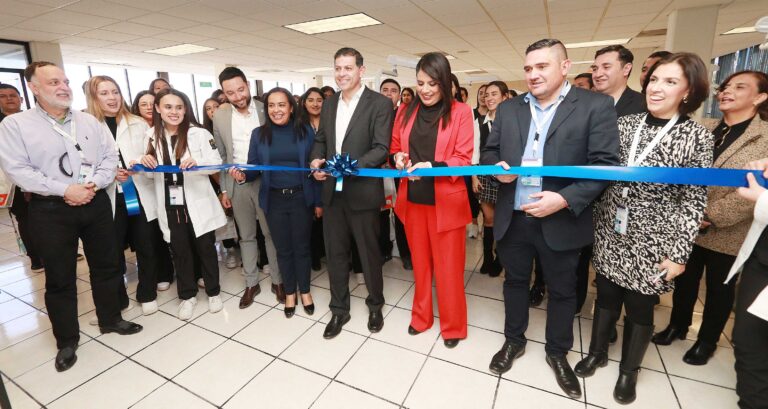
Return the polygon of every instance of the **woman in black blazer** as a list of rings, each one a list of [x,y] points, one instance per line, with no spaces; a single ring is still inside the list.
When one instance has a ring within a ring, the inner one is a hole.
[[[259,195],[259,202],[266,215],[267,222],[272,233],[286,294],[284,313],[287,318],[293,317],[295,311],[297,288],[300,293],[305,312],[310,315],[315,311],[310,291],[311,252],[310,244],[313,216],[320,211],[320,196],[319,183],[308,177],[309,172],[287,171],[250,171],[244,172],[233,168],[229,171],[236,181],[252,180],[262,173],[262,179]],[[290,92],[283,88],[274,88],[264,96],[268,114],[263,125],[252,132],[247,164],[308,168],[310,152],[314,138],[314,129],[295,119],[298,110],[296,102]]]

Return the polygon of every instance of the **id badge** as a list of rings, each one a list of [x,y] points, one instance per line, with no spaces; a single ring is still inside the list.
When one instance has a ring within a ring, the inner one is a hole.
[[[94,172],[94,166],[91,164],[86,162],[82,162],[80,168],[78,179],[78,184],[84,184],[89,182],[92,180]]]
[[[618,205],[617,208],[614,223],[614,232],[621,234],[626,234],[627,230],[628,220],[628,208],[623,205]]]
[[[521,176],[520,181],[523,186],[536,187],[540,187],[542,183],[542,178],[539,176]],[[521,167],[538,167],[542,166],[543,162],[541,158],[523,158],[521,163]]]
[[[169,188],[169,204],[172,206],[184,206],[184,195],[183,186],[175,185],[171,185]]]

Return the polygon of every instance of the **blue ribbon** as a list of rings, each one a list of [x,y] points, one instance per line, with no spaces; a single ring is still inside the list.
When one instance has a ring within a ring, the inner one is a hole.
[[[326,162],[326,168],[322,169],[332,176],[336,178],[335,191],[342,191],[343,185],[343,180],[344,176],[353,176],[358,174],[357,160],[351,160],[348,152],[340,154],[337,154]]]
[[[134,216],[140,214],[140,208],[138,196],[136,188],[134,182],[130,176],[126,181],[121,184],[126,205],[127,212],[128,216]]]
[[[343,173],[342,169],[337,177],[329,170],[330,175],[341,179],[345,176],[354,175],[362,177],[394,178],[412,176],[454,176],[477,175],[523,175],[577,179],[672,184],[736,187],[747,187],[746,173],[753,173],[758,183],[768,187],[768,181],[762,176],[762,172],[736,169],[711,168],[635,167],[605,166],[553,166],[531,167],[512,167],[506,171],[495,165],[476,166],[424,168],[417,169],[410,173],[402,170],[371,168],[354,168],[355,173]],[[238,165],[225,164],[219,165],[193,167],[183,171],[215,170],[224,170],[234,167],[243,170],[272,171],[329,171],[325,169],[315,169],[279,166],[236,164]],[[177,166],[161,165],[152,170],[141,165],[135,165],[132,170],[150,172],[178,173],[182,171]],[[351,172],[348,166],[344,166],[347,172]]]

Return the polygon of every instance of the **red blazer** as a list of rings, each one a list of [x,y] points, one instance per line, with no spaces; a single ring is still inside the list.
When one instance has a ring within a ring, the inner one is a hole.
[[[446,163],[450,166],[470,166],[474,145],[474,139],[473,116],[471,108],[466,104],[454,101],[451,112],[451,120],[447,127],[442,128],[442,118],[438,126],[437,144],[435,151],[435,161]],[[437,231],[442,232],[466,226],[471,220],[471,213],[465,183],[462,176],[435,177],[435,204],[437,219]],[[409,140],[412,128],[418,111],[418,106],[403,129],[402,125],[408,105],[401,105],[396,116],[390,148],[390,153],[404,152],[409,154]],[[395,210],[400,219],[404,220],[410,204],[407,199],[408,182],[406,178],[401,178]]]

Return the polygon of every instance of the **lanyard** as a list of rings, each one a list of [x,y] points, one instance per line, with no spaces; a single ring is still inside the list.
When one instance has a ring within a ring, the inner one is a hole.
[[[636,166],[643,162],[650,153],[668,133],[677,122],[679,118],[679,113],[676,113],[656,135],[640,154],[640,156],[636,157],[641,134],[646,124],[647,114],[643,116],[643,117],[635,132],[631,146],[628,159],[627,166],[631,167]],[[626,199],[628,196],[629,188],[625,186],[622,190],[622,197]]]
[[[176,160],[175,155],[171,155],[175,151],[177,139],[175,135],[168,138],[164,133],[160,142],[162,146],[163,161],[163,165],[175,165]],[[173,173],[171,175],[173,185],[179,181],[178,180],[177,174]],[[173,152],[169,152],[168,145],[168,141],[171,144]],[[166,181],[168,180],[166,173]]]
[[[531,112],[531,116],[535,126],[536,131],[534,136],[533,145],[532,149],[534,157],[538,157],[537,152],[538,151],[540,135],[541,135],[544,124],[548,123],[554,115],[559,105],[563,100],[562,98],[558,98],[558,100],[551,106],[549,110],[540,121],[536,113],[534,105],[534,101],[531,99],[529,106]]]
[[[70,121],[71,134],[66,132],[51,118],[47,118],[53,129],[53,130],[72,143],[73,143],[80,157],[81,162],[85,162],[84,154],[76,138],[76,127],[74,117]]]
[[[679,113],[676,113],[656,135],[640,154],[640,156],[636,157],[641,134],[642,130],[644,129],[647,116],[647,114],[643,117],[639,126],[638,126],[634,135],[631,147],[629,154],[627,166],[631,167],[636,166],[643,162],[648,155],[660,142],[677,122],[679,118]]]

